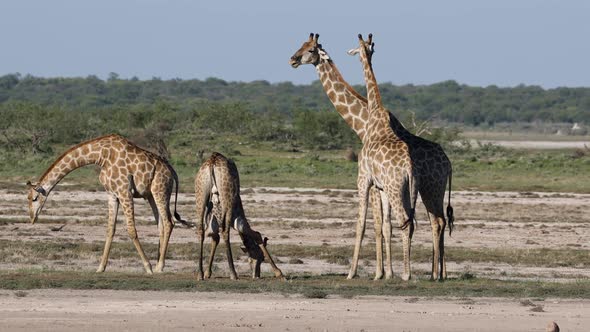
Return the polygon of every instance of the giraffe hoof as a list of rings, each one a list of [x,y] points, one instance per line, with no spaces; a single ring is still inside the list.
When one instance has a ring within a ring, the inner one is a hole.
[[[410,280],[411,276],[409,273],[403,273],[401,277],[403,281],[407,281]]]
[[[199,281],[205,280],[204,279],[204,277],[202,272],[198,272],[197,274],[197,278],[195,278]]]
[[[350,273],[347,277],[346,279],[349,280],[353,279],[355,276],[355,274]]]
[[[162,273],[163,271],[164,266],[162,265],[157,265],[154,271],[154,272],[158,273]]]
[[[152,266],[147,265],[149,266],[145,266],[146,272],[149,275],[153,275],[153,271],[151,267]]]
[[[105,271],[105,267],[101,267],[103,266],[99,267],[96,271],[96,273],[103,273]]]
[[[375,274],[374,280],[379,280],[383,279],[383,274],[377,274],[376,276]]]

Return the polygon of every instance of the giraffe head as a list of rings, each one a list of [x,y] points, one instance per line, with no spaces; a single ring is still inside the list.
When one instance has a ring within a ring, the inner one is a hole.
[[[259,245],[262,243],[265,243],[260,233],[251,229],[245,218],[240,216],[234,220],[234,227],[238,232],[242,240],[243,246],[240,247],[244,253],[248,254],[249,258],[255,260],[259,260],[263,261],[264,257],[263,253]]]
[[[46,201],[48,194],[44,188],[39,184],[35,185],[28,181],[27,186],[29,187],[28,194],[28,199],[30,222],[34,224]]]
[[[363,40],[362,34],[358,34],[359,44],[360,45],[356,48],[352,49],[347,52],[349,55],[354,56],[358,54],[360,55],[362,51],[364,55],[367,59],[370,64],[371,62],[372,56],[374,52],[374,43],[372,40],[373,35],[370,33],[367,40]]]
[[[318,42],[319,34],[310,33],[308,40],[298,49],[290,59],[289,63],[293,68],[297,68],[300,64],[311,64],[316,65],[322,60],[326,60],[330,58]]]

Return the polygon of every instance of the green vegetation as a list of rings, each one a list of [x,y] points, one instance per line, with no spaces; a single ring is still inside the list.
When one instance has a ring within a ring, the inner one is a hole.
[[[29,76],[5,75],[0,78],[0,187],[21,187],[26,180],[33,180],[67,148],[84,140],[110,133],[122,134],[138,144],[168,157],[180,175],[183,191],[192,190],[190,183],[202,159],[214,150],[235,159],[240,170],[243,186],[269,186],[355,188],[357,164],[347,160],[345,150],[350,146],[358,151],[361,142],[333,109],[319,84],[297,86],[289,83],[272,84],[262,81],[248,83],[226,82],[218,79],[196,80],[124,80],[112,75],[106,82],[95,77],[79,78],[38,78]],[[389,84],[382,85],[383,96],[390,108],[403,120],[415,112],[418,122],[435,117],[440,120],[461,121],[469,123],[503,121],[587,121],[590,112],[583,112],[590,103],[590,93],[583,89],[564,89],[544,90],[534,87],[519,87],[503,90],[496,87],[478,88],[460,86],[451,81],[429,86],[395,87]],[[583,151],[538,152],[509,150],[489,145],[472,147],[462,141],[457,128],[432,128],[427,137],[443,145],[454,164],[453,189],[506,190],[589,192],[590,178],[576,176],[590,171],[590,153]],[[66,179],[80,188],[100,190],[95,170],[88,168],[74,173]],[[496,118],[498,112],[505,114]]]
[[[585,280],[569,283],[529,281],[506,281],[480,278],[450,279],[443,283],[420,280],[405,283],[398,279],[374,282],[363,279],[345,280],[344,275],[324,275],[320,276],[302,275],[290,275],[287,281],[281,281],[265,275],[263,280],[253,281],[245,276],[235,282],[226,278],[217,278],[197,283],[194,273],[167,273],[150,276],[142,274],[118,273],[109,272],[101,274],[90,272],[22,270],[20,271],[0,271],[0,289],[20,290],[50,288],[85,289],[146,290],[196,291],[205,292],[218,291],[244,293],[264,293],[300,294],[309,298],[323,298],[333,294],[348,298],[365,295],[416,296],[492,297],[535,298],[590,298],[590,282]]]
[[[588,258],[590,251],[581,249],[519,249],[505,248],[480,249],[456,247],[447,247],[446,252],[449,260],[458,263],[466,262],[481,263],[503,263],[525,266],[572,267],[581,268],[588,267]],[[63,242],[37,241],[20,241],[0,240],[0,262],[7,263],[23,263],[50,260],[66,262],[95,256],[97,261],[102,253],[104,242],[96,242],[71,241]],[[341,265],[349,265],[349,260],[352,250],[350,246],[272,244],[268,247],[273,256],[299,259],[303,258],[324,260],[329,263]],[[180,243],[170,247],[167,257],[173,259],[195,261],[197,256],[194,243]],[[123,243],[113,242],[110,259],[120,259],[124,258],[137,259],[137,252],[132,243],[128,241]],[[432,247],[413,245],[412,250],[412,261],[426,263],[431,261]],[[361,252],[360,259],[375,259],[374,245],[367,245]],[[157,257],[157,244],[143,243],[143,247],[148,257]],[[402,260],[401,251],[395,250],[392,255],[395,260]],[[240,253],[239,244],[232,246],[233,252]],[[223,260],[222,255],[217,255],[218,259]],[[203,250],[208,251],[207,245]]]
[[[0,76],[0,103],[29,102],[39,105],[63,107],[67,109],[85,110],[128,107],[135,105],[152,105],[162,101],[172,102],[180,108],[190,108],[203,101],[231,103],[240,102],[255,106],[258,112],[277,111],[282,114],[292,114],[301,109],[323,110],[332,108],[318,81],[308,85],[295,85],[289,82],[274,84],[265,81],[241,82],[228,82],[214,77],[203,80],[162,80],[158,78],[142,81],[136,78],[122,79],[114,73],[105,81],[93,76],[82,78],[44,78],[27,75],[12,74]],[[418,118],[423,120],[437,117],[446,121],[477,125],[519,121],[524,122],[542,121],[547,122],[590,122],[590,88],[570,88],[564,87],[546,90],[540,87],[520,85],[512,88],[501,88],[496,86],[474,87],[459,84],[453,80],[429,85],[408,85],[398,86],[388,83],[380,84],[381,95],[386,106],[392,110],[413,110]],[[364,95],[364,86],[354,86]]]

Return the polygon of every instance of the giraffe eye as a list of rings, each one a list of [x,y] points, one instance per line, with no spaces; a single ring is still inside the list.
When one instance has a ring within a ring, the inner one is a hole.
[[[39,195],[35,196],[32,200],[34,202],[38,200],[38,196]]]

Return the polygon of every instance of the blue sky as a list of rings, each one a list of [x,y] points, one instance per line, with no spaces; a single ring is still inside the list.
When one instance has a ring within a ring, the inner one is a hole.
[[[321,34],[320,40],[346,78],[353,84],[363,83],[360,62],[345,54],[346,50],[356,46],[356,34],[373,32],[375,39],[374,67],[378,81],[399,84],[426,84],[452,79],[464,84],[511,86],[519,84],[538,85],[548,88],[559,86],[590,86],[590,1],[499,0],[495,1],[382,1],[376,2],[340,0],[336,2],[300,0],[295,2],[265,0],[235,1],[93,0],[1,0],[0,5],[0,28],[3,44],[0,53],[0,75],[17,72],[39,76],[78,76],[97,75],[105,79],[110,71],[123,77],[197,78],[217,77],[227,80],[308,83],[319,78],[311,65],[292,70],[287,60],[312,31]]]

